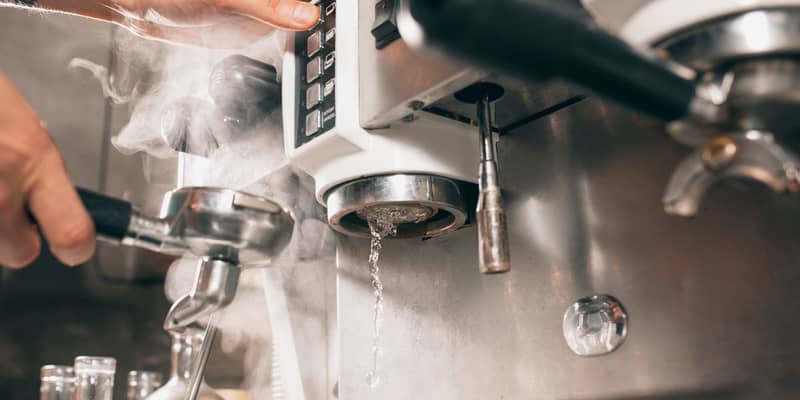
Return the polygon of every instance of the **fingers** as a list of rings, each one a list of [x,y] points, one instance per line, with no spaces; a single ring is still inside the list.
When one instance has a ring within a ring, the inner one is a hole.
[[[36,259],[40,252],[41,245],[39,236],[33,224],[26,214],[24,208],[24,203],[21,189],[14,179],[10,179],[7,175],[0,179],[0,265],[13,268],[20,268],[28,265]]]
[[[281,29],[290,30],[307,30],[311,28],[318,22],[320,14],[320,10],[318,6],[309,3],[296,0],[226,0],[229,4],[231,12],[259,20]]]
[[[9,267],[17,268],[26,266],[35,260],[39,253],[41,245],[39,236],[32,222],[25,211],[24,178],[29,170],[28,165],[33,152],[29,151],[39,145],[35,140],[41,137],[43,130],[35,114],[22,97],[5,77],[0,74],[0,264]]]
[[[261,22],[246,17],[235,15],[228,15],[222,23],[202,28],[174,26],[165,26],[145,21],[126,21],[125,27],[142,37],[159,40],[171,43],[178,43],[198,46],[215,49],[232,49],[244,47],[262,38],[272,32],[274,28]]]
[[[67,174],[60,156],[54,148],[42,156],[34,171],[34,176],[28,189],[28,208],[35,218],[48,242],[51,251],[62,263],[72,266],[84,263],[90,259],[95,249],[95,237],[94,226],[77,193]]]
[[[12,267],[22,267],[33,261],[39,253],[41,242],[28,212],[33,216],[48,240],[55,256],[67,265],[76,265],[89,259],[94,249],[94,237],[93,226],[68,177],[61,157],[37,115],[11,83],[0,74],[0,263]]]

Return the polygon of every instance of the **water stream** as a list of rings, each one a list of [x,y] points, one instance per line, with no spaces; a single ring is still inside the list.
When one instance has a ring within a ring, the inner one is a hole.
[[[433,210],[427,207],[410,205],[387,205],[370,207],[359,212],[360,216],[368,222],[371,234],[370,251],[368,260],[371,285],[375,298],[373,318],[372,367],[367,376],[367,382],[371,388],[377,387],[381,381],[379,370],[379,361],[382,355],[380,335],[384,304],[383,291],[384,287],[380,277],[379,261],[383,239],[397,235],[398,224],[414,224],[422,222],[434,214]]]
[[[380,339],[380,332],[383,310],[383,284],[380,277],[380,268],[378,264],[382,247],[382,242],[386,237],[395,235],[397,227],[393,213],[390,210],[378,209],[368,214],[368,221],[371,235],[370,250],[368,261],[371,285],[375,299],[373,314],[372,366],[370,371],[367,375],[367,382],[372,389],[380,385],[379,360],[382,354]]]

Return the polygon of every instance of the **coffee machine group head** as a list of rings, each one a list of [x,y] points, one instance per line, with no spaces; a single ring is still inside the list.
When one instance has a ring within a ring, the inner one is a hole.
[[[432,104],[476,83],[481,88],[482,72],[425,58],[409,47],[400,37],[397,27],[398,2],[384,0],[376,2],[340,2],[325,0],[320,2],[322,22],[312,30],[291,35],[287,43],[283,67],[283,113],[285,150],[291,162],[314,178],[316,197],[327,209],[328,223],[338,232],[353,236],[368,237],[377,235],[398,238],[431,238],[451,232],[477,221],[482,243],[490,243],[481,254],[481,270],[485,272],[506,272],[509,268],[504,217],[494,155],[495,133],[492,126],[492,102],[502,95],[503,90],[497,86],[485,100],[479,93],[468,101],[485,112],[484,117],[466,121],[441,112],[432,112]],[[479,160],[492,168],[480,169],[493,177],[482,183],[478,180]],[[483,197],[477,194],[491,183],[493,196]],[[480,232],[494,232],[498,234],[484,235]],[[380,233],[388,226],[390,232]]]
[[[745,179],[760,183],[779,193],[800,193],[800,141],[796,138],[800,127],[793,115],[800,103],[800,63],[798,59],[800,52],[800,0],[717,1],[697,2],[686,0],[658,0],[641,7],[621,26],[620,35],[632,45],[642,48],[655,47],[658,54],[693,75],[699,91],[715,102],[725,117],[724,123],[709,127],[686,120],[674,122],[668,126],[668,132],[679,142],[696,149],[677,168],[669,181],[663,200],[665,210],[674,215],[691,216],[698,212],[704,195],[711,186],[720,181],[732,179]],[[604,2],[600,1],[596,5],[598,13],[603,11]]]
[[[466,183],[475,181],[475,160],[477,156],[477,136],[459,123],[434,115],[423,115],[410,108],[403,117],[380,126],[365,126],[362,120],[362,103],[382,101],[367,94],[361,60],[379,52],[369,31],[372,24],[367,16],[374,9],[365,2],[339,2],[328,0],[320,2],[322,22],[312,31],[294,34],[288,42],[283,68],[283,100],[285,149],[290,161],[315,178],[316,199],[328,209],[328,221],[335,230],[343,234],[370,237],[369,219],[371,214],[390,213],[397,226],[396,237],[431,237],[450,232],[464,225],[469,217],[465,196]],[[411,106],[421,108],[423,103]]]

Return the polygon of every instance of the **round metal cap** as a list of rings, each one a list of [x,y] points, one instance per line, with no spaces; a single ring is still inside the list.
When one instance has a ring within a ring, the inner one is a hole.
[[[389,211],[391,215],[396,215],[397,233],[391,237],[401,238],[432,237],[453,231],[464,225],[468,217],[460,187],[454,180],[434,175],[397,174],[368,177],[352,181],[333,188],[327,195],[328,221],[332,228],[341,233],[361,237],[370,237],[370,228],[367,220],[372,210]]]
[[[596,356],[610,353],[619,347],[624,341],[627,335],[627,314],[621,303],[612,296],[604,295],[597,295],[581,298],[568,307],[563,318],[563,334],[567,344],[574,353],[581,356]]]
[[[55,379],[74,378],[74,370],[72,366],[62,365],[46,365],[41,367],[40,372],[40,376],[43,381],[50,379],[50,378]]]
[[[74,360],[74,372],[76,375],[87,374],[108,374],[112,375],[115,373],[116,365],[116,359],[111,357],[93,356],[77,356]]]

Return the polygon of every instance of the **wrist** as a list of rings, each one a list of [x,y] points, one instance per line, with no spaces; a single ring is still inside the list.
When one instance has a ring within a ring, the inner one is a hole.
[[[108,21],[115,21],[119,13],[118,11],[119,7],[115,4],[117,0],[11,0],[14,1],[37,1],[37,7],[46,10],[60,11],[67,13],[75,14],[91,18]]]
[[[111,21],[119,23],[123,22],[126,18],[139,16],[137,0],[98,0],[106,4],[106,7],[113,11],[113,17]]]
[[[0,0],[0,6],[14,6],[28,8],[35,8],[37,5],[37,0]]]

